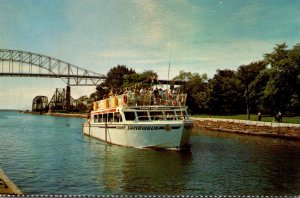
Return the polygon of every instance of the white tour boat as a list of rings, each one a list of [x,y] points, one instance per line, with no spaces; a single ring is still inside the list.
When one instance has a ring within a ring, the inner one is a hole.
[[[130,92],[120,95],[111,97],[93,103],[93,109],[88,120],[83,125],[83,133],[88,136],[96,138],[105,142],[122,146],[141,148],[176,149],[181,149],[190,147],[189,141],[193,124],[187,112],[187,106],[185,106],[186,98],[186,94],[178,94],[171,96],[160,96],[149,93],[141,94],[137,94]]]

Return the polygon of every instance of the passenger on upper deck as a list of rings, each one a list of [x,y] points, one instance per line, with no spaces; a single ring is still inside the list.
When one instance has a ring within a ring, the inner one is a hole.
[[[159,93],[157,86],[153,92],[155,98],[157,98],[159,94]]]
[[[144,87],[138,86],[140,87],[135,87],[135,89],[131,88],[127,89],[123,94],[125,95],[119,95],[123,98],[122,99],[123,102],[118,103],[120,104],[124,104],[128,106],[136,106],[157,105],[178,106],[184,106],[185,104],[186,98],[186,94],[180,94],[178,88],[171,87],[170,89],[164,89],[156,87],[157,88],[142,86]],[[113,97],[117,95],[113,94],[112,93],[112,89],[109,94],[109,97]],[[104,99],[108,98],[107,94],[103,99]],[[119,96],[116,97],[120,98]]]
[[[141,88],[139,93],[142,95],[144,95],[146,92],[144,88],[143,87]]]
[[[173,91],[173,99],[176,100],[177,98],[177,91],[176,87]]]

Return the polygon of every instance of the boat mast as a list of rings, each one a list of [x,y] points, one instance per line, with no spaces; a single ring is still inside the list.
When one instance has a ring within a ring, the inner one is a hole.
[[[168,74],[168,81],[167,81],[169,86],[169,90],[170,88],[169,75],[170,69],[170,61],[169,61]]]

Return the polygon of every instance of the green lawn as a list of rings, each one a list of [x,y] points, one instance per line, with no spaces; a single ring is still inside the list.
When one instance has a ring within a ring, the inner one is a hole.
[[[192,117],[199,118],[219,118],[230,119],[247,120],[247,116],[246,114],[242,114],[240,115],[223,116],[205,115],[192,115]],[[290,117],[285,117],[283,116],[282,122],[285,123],[291,123],[300,124],[300,116]],[[267,122],[272,122],[274,119],[274,117],[268,116],[262,116],[262,121]],[[255,121],[257,121],[257,115],[253,114],[250,115],[250,120]]]

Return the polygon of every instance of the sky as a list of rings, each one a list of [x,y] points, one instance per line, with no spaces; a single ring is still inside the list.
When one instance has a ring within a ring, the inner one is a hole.
[[[157,73],[160,79],[168,79],[168,67],[170,61],[170,79],[178,75],[180,70],[202,74],[206,73],[209,77],[213,77],[217,69],[236,69],[240,66],[262,59],[264,54],[272,52],[276,44],[286,43],[290,48],[299,43],[300,33],[300,1],[296,0],[191,0],[186,1],[181,0],[79,0],[0,0],[0,49],[11,49],[32,52],[54,57],[92,71],[105,74],[113,67],[119,65],[124,65],[138,72],[152,70]],[[61,79],[0,77],[0,109],[31,109],[32,99],[38,95],[46,95],[50,100],[56,88],[63,88],[67,85]],[[74,99],[84,95],[90,95],[96,87],[72,87],[71,95]]]

